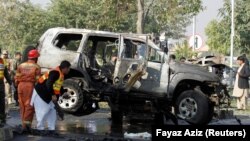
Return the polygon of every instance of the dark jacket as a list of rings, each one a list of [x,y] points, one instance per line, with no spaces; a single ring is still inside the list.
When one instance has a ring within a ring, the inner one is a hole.
[[[53,85],[55,82],[60,76],[60,75],[58,71],[50,71],[47,81],[46,79],[42,84],[38,83],[35,85],[35,89],[40,97],[47,103],[49,104],[52,99],[52,95],[55,95],[53,88]],[[61,87],[61,94],[63,90]]]
[[[249,82],[250,70],[248,65],[244,64],[244,65],[239,73],[238,86],[240,89],[245,89],[249,88]]]

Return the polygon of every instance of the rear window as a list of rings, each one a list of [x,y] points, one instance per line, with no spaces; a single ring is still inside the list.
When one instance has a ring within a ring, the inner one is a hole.
[[[54,41],[53,43],[55,47],[59,48],[64,50],[77,51],[80,45],[83,35],[81,34],[76,34],[60,33],[62,34],[58,34],[58,35]]]

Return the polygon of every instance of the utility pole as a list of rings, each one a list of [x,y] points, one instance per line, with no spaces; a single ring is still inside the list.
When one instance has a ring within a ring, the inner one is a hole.
[[[196,15],[194,15],[193,18],[193,45],[192,49],[194,52],[196,43],[195,37],[196,33]]]
[[[231,0],[231,10],[232,8],[231,13],[231,34],[230,49],[230,66],[232,69],[233,65],[233,55],[234,41],[234,33],[235,35],[234,30],[234,0]],[[231,68],[230,73],[230,81],[231,79],[230,83],[230,86],[232,86],[233,82],[233,71]]]
[[[233,65],[233,55],[234,41],[234,33],[235,35],[234,30],[234,0],[231,0],[231,10],[232,8],[231,13],[231,41],[230,45],[231,43],[230,48],[230,66],[232,69]]]

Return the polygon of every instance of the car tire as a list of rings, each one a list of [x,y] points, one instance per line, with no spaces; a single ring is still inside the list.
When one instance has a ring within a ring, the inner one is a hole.
[[[59,98],[58,103],[62,110],[69,113],[74,113],[79,111],[83,105],[84,101],[84,95],[82,90],[79,85],[79,82],[78,82],[73,79],[66,79],[63,85],[64,89],[67,89],[67,92],[63,93]]]
[[[177,116],[181,118],[186,120],[187,122],[191,124],[202,125],[207,124],[212,119],[213,115],[213,111],[214,107],[210,102],[208,97],[200,91],[194,90],[188,90],[183,92],[179,95],[179,96],[176,101],[175,108],[175,112]]]
[[[81,116],[88,115],[95,112],[98,108],[97,107],[95,108],[92,107],[93,102],[89,102],[90,103],[84,103],[82,107],[80,107],[77,111],[72,113],[74,116]],[[98,103],[94,102],[97,106]]]

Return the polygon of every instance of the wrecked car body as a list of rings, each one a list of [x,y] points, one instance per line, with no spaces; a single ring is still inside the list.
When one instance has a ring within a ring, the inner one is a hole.
[[[149,39],[147,35],[116,33],[83,29],[52,28],[45,32],[40,39],[37,48],[40,53],[38,63],[44,71],[48,70],[59,65],[62,60],[66,60],[70,61],[72,65],[71,70],[65,81],[64,86],[68,91],[60,96],[58,103],[64,111],[79,116],[92,113],[97,109],[97,103],[100,101],[107,101],[111,109],[111,117],[113,122],[122,123],[122,119],[123,115],[137,115],[141,116],[145,114],[151,115],[155,118],[170,115],[171,111],[171,107],[174,107],[176,115],[192,124],[205,124],[209,122],[213,116],[214,106],[219,103],[220,87],[220,81],[218,76],[194,65],[175,63],[172,64],[168,63],[168,54],[162,50]]]

